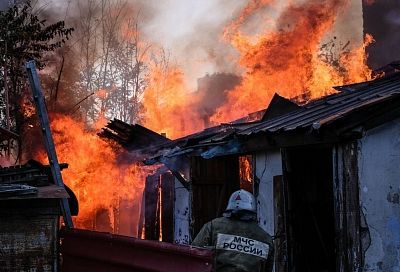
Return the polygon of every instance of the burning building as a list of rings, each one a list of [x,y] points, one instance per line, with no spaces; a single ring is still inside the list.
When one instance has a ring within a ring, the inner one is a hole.
[[[311,270],[354,271],[362,268],[388,270],[398,268],[398,235],[399,193],[395,179],[399,176],[395,159],[399,148],[394,136],[398,130],[399,77],[397,62],[383,68],[385,76],[370,81],[370,70],[365,65],[365,46],[373,40],[368,34],[363,45],[362,21],[362,1],[288,1],[281,5],[269,0],[248,2],[224,28],[222,37],[237,54],[231,70],[240,75],[219,73],[199,79],[199,93],[190,93],[185,85],[184,72],[178,67],[151,66],[146,79],[149,84],[140,88],[143,92],[133,101],[125,94],[124,99],[130,102],[143,98],[144,117],[141,124],[132,125],[116,120],[110,122],[100,135],[119,142],[125,150],[99,139],[95,133],[87,133],[83,125],[62,114],[54,115],[53,126],[60,159],[71,164],[71,171],[63,173],[79,199],[81,211],[74,223],[77,227],[188,245],[204,223],[222,214],[230,193],[240,188],[251,191],[258,200],[258,223],[267,231],[275,235],[276,251],[276,271],[295,269],[301,271]],[[113,235],[74,232],[80,238],[125,246],[133,241]],[[65,255],[74,263],[76,239],[71,245],[65,240]],[[100,260],[111,259],[121,266],[135,265],[118,256],[110,257],[102,252]],[[154,171],[147,171],[132,161],[143,160],[146,155],[145,164],[162,166]],[[97,252],[84,248],[78,253],[93,261]],[[101,88],[90,90],[101,100],[107,98],[107,92]],[[108,95],[119,91],[111,84]],[[273,10],[264,17],[259,14],[269,8]]]
[[[162,163],[167,167],[161,172],[146,179],[144,207],[144,238],[188,244],[198,232],[204,223],[222,214],[230,194],[241,187],[253,192],[258,202],[258,223],[267,231],[274,234],[276,247],[276,271],[286,271],[292,269],[303,271],[356,271],[360,269],[381,269],[388,272],[399,266],[397,254],[399,221],[399,199],[397,155],[400,151],[400,145],[397,140],[399,131],[400,73],[394,70],[392,74],[371,81],[335,87],[336,93],[304,104],[297,104],[276,94],[267,109],[258,113],[258,120],[246,118],[206,129],[201,132],[146,148],[140,152],[154,155],[146,161],[147,164]]]
[[[226,30],[225,35],[242,54],[239,62],[246,70],[240,82],[227,95],[226,103],[219,107],[208,121],[211,127],[175,140],[155,143],[147,146],[131,144],[137,154],[147,154],[146,164],[163,165],[157,173],[147,177],[140,221],[141,237],[188,245],[206,222],[222,214],[230,194],[241,187],[254,193],[258,203],[258,224],[275,237],[276,256],[275,263],[276,271],[357,271],[363,269],[389,271],[399,267],[397,233],[399,217],[397,178],[399,173],[392,155],[399,152],[399,144],[394,140],[400,116],[398,110],[400,81],[397,62],[392,63],[376,73],[384,76],[372,80],[365,59],[364,48],[372,41],[369,35],[364,47],[348,50],[349,43],[330,42],[328,33],[335,23],[337,33],[342,27],[331,16],[330,10],[342,10],[343,4],[331,2],[327,10],[314,1],[305,1],[304,6],[288,8],[278,20],[281,30],[248,42],[248,37],[238,30],[256,7],[250,6]],[[174,107],[177,99],[166,109],[164,125],[171,122],[168,132],[173,137],[184,134],[184,124],[192,120],[193,124],[202,119],[192,114],[194,107],[190,102]],[[358,25],[362,16],[362,3],[354,1],[352,11]],[[317,59],[312,48],[319,46],[324,39],[328,40]],[[165,126],[152,126],[151,118],[144,123],[152,129],[162,132]],[[332,51],[334,47],[347,52],[342,55]],[[321,23],[309,19],[316,14]],[[175,118],[177,112],[189,113]],[[361,31],[355,35],[362,40]],[[307,36],[304,41],[298,38]],[[275,89],[280,93],[273,95]]]

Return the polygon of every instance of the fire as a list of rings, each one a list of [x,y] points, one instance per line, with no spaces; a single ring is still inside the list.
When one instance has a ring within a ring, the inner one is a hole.
[[[356,49],[340,59],[340,63],[336,66],[330,63],[325,62],[318,57],[318,47],[328,31],[332,29],[337,14],[346,7],[348,1],[307,1],[300,5],[292,5],[286,8],[278,19],[277,24],[281,29],[265,33],[260,36],[247,36],[240,31],[236,23],[227,28],[225,36],[240,53],[239,63],[246,71],[242,83],[229,94],[228,103],[221,107],[212,118],[214,122],[224,122],[237,118],[266,107],[275,92],[289,98],[299,97],[307,100],[333,93],[332,86],[368,79],[368,71],[366,66],[363,48]],[[237,20],[240,24],[245,21],[245,14]],[[340,67],[345,67],[349,73],[340,72]],[[351,67],[345,66],[351,63]]]
[[[166,133],[166,137],[173,138],[195,132],[205,127],[199,118],[198,114],[193,109],[197,98],[189,92],[184,82],[184,74],[178,67],[172,66],[167,68],[157,65],[153,65],[148,79],[149,85],[146,89],[144,94],[143,103],[145,107],[145,118],[143,122],[144,126],[160,133]]]
[[[244,189],[250,192],[252,192],[253,184],[253,173],[252,160],[252,156],[250,155],[246,155],[248,156],[240,156],[239,159],[239,170],[240,184],[240,188]]]
[[[347,67],[347,80],[343,83],[348,83],[359,82],[363,81],[367,79],[371,79],[371,72],[372,72],[366,64],[367,56],[365,52],[365,48],[376,41],[374,39],[370,34],[367,33],[364,39],[364,44],[358,48],[352,51],[347,54],[343,54],[340,59],[340,61],[344,67]]]
[[[177,67],[164,70],[157,66],[152,67],[149,77],[149,85],[145,92],[143,101],[146,109],[144,117],[144,125],[158,132],[166,132],[168,137],[173,138],[179,137],[202,129],[206,126],[229,122],[253,112],[266,108],[275,92],[285,97],[299,100],[303,102],[333,93],[332,86],[341,85],[370,79],[371,72],[366,63],[365,47],[372,43],[372,37],[367,35],[364,45],[354,46],[347,51],[338,53],[337,60],[329,62],[321,57],[321,44],[332,29],[336,19],[348,6],[348,0],[311,1],[290,1],[270,27],[270,19],[262,23],[266,24],[265,31],[255,35],[246,34],[243,29],[255,14],[268,8],[275,9],[278,5],[277,1],[271,0],[251,0],[238,14],[235,20],[228,24],[222,34],[223,40],[236,49],[239,54],[237,65],[239,71],[243,71],[241,83],[228,93],[227,101],[206,121],[201,119],[195,109],[199,99],[184,85],[184,72]]]
[[[177,138],[203,129],[207,126],[231,121],[266,107],[276,91],[285,97],[306,101],[335,92],[332,86],[366,80],[370,78],[370,71],[366,64],[365,46],[369,45],[373,40],[368,34],[363,45],[341,53],[336,62],[330,62],[321,58],[321,44],[329,31],[333,28],[336,18],[347,6],[348,0],[325,0],[289,1],[277,19],[270,26],[270,18],[261,23],[266,25],[266,29],[257,34],[250,35],[244,31],[246,24],[251,20],[253,15],[267,8],[275,8],[279,1],[269,0],[249,0],[247,5],[240,11],[235,19],[226,26],[221,36],[223,41],[238,52],[237,73],[241,73],[241,83],[231,90],[225,90],[227,95],[225,103],[216,110],[209,120],[203,120],[197,109],[199,104],[206,99],[186,86],[184,71],[177,65],[161,61],[146,64],[149,68],[147,79],[148,84],[142,96],[143,110],[143,125],[159,133],[165,133],[168,138]],[[118,154],[125,153],[120,147],[99,138],[96,133],[87,131],[82,124],[68,117],[57,115],[52,120],[53,134],[60,162],[68,162],[69,168],[63,171],[64,182],[77,194],[80,206],[80,214],[75,220],[76,226],[81,228],[110,231],[136,235],[142,194],[145,178],[151,170],[147,170],[135,164],[124,163]],[[252,166],[251,157],[245,156],[240,158],[240,177],[244,188],[252,188]],[[137,27],[123,28],[125,39],[136,39],[139,34]],[[106,119],[103,114],[95,124],[96,130],[105,125]],[[97,99],[105,99],[108,91],[100,89],[95,95]],[[42,152],[39,156],[44,163],[46,155]],[[139,42],[139,48],[147,48],[144,43]],[[122,221],[131,226],[127,231]]]
[[[52,120],[51,124],[59,161],[69,163],[69,168],[62,171],[64,181],[75,193],[79,202],[79,214],[74,220],[75,226],[81,228],[108,231],[136,236],[139,217],[140,206],[145,177],[150,173],[145,169],[136,164],[129,164],[119,161],[118,153],[122,152],[121,148],[103,140],[97,136],[95,132],[89,132],[85,130],[82,124],[66,116],[56,115]],[[43,151],[39,155],[40,161],[47,162],[47,157]]]

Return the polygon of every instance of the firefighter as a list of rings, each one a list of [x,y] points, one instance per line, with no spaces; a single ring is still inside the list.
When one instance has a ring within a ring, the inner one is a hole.
[[[230,198],[225,213],[224,211],[223,217],[217,218],[205,224],[200,231],[191,245],[215,249],[216,254],[215,265],[217,272],[222,272],[233,271],[237,272],[241,271],[245,272],[270,272],[273,268],[273,260],[274,250],[272,237],[259,226],[256,221],[256,201],[253,195],[246,190],[240,190],[233,193]]]

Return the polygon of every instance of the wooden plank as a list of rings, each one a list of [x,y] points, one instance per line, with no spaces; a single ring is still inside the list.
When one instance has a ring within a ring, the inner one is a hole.
[[[195,235],[199,232],[202,226],[209,221],[217,217],[221,216],[226,207],[230,194],[239,189],[240,184],[239,177],[239,160],[237,155],[233,156],[218,157],[210,159],[204,159],[200,157],[192,157],[191,172],[193,203],[192,207],[193,225]]]
[[[4,198],[0,198],[0,201],[4,200],[21,199],[54,199],[69,198],[68,194],[64,188],[60,188],[60,186],[54,185],[48,185],[50,186],[37,187],[37,194],[32,194],[17,196],[13,196]]]
[[[143,191],[141,201],[140,212],[138,226],[138,238],[143,238],[145,235],[145,215],[145,191]]]
[[[283,176],[279,175],[273,177],[274,203],[274,214],[275,230],[276,234],[274,242],[275,250],[275,272],[283,272],[288,271],[288,259],[287,244],[288,242],[286,220],[287,216],[286,201],[286,185],[285,187]]]
[[[337,271],[343,272],[348,271],[358,271],[362,266],[362,257],[360,237],[360,211],[359,200],[358,173],[357,142],[355,141],[336,146],[334,154],[334,166],[335,180],[334,184],[335,212],[337,251],[338,249],[337,260]]]
[[[46,149],[51,170],[52,175],[55,182],[60,187],[64,188],[64,184],[61,173],[60,167],[57,156],[54,143],[51,132],[49,119],[46,108],[45,101],[41,88],[34,61],[30,61],[26,63],[26,68],[36,107],[42,129]],[[64,221],[67,228],[73,228],[73,223],[67,198],[61,198],[61,206],[63,213]]]
[[[163,174],[162,173],[160,182],[161,184],[161,211],[162,233],[162,242],[168,242],[173,243],[174,239],[174,180],[174,176],[171,172],[167,172]]]
[[[159,175],[155,175],[146,177],[146,182],[144,196],[145,200],[144,201],[145,205],[144,210],[145,208],[145,239],[150,240],[159,240],[159,222],[157,222],[158,214],[157,208],[158,200],[158,193]]]

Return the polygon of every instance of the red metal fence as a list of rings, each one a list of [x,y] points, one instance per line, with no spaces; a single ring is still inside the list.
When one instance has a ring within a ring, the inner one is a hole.
[[[94,271],[99,272],[108,271],[154,271],[177,272],[182,271],[189,272],[208,272],[213,271],[212,265],[213,261],[213,253],[208,250],[186,246],[180,246],[161,242],[145,240],[112,234],[85,230],[73,229],[62,231],[62,238],[61,252],[62,256],[62,271],[67,272]]]

